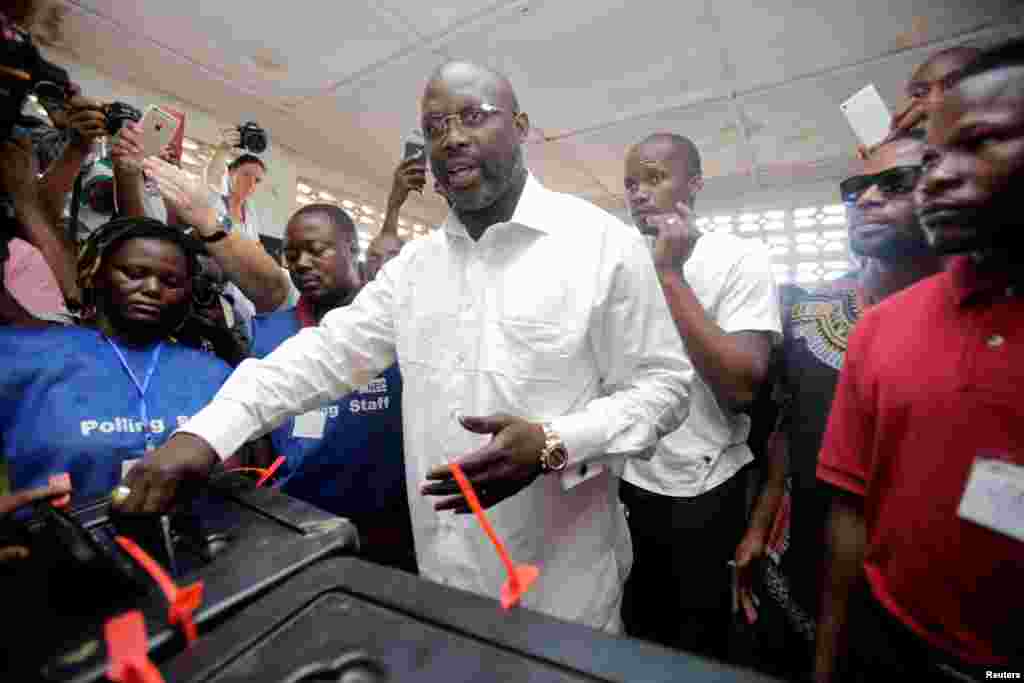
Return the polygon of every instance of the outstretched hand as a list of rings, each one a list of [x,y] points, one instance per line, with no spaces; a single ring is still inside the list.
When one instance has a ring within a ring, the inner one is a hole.
[[[163,197],[174,209],[182,221],[198,227],[213,229],[217,221],[217,213],[214,207],[211,192],[200,178],[191,176],[183,170],[176,167],[159,158],[151,157],[142,162],[146,174],[155,181]]]
[[[456,459],[474,488],[482,506],[488,508],[514,495],[533,482],[541,472],[540,456],[546,441],[542,426],[513,416],[498,414],[484,417],[461,417],[460,422],[466,430],[480,434],[493,434],[488,444],[474,452]],[[470,508],[448,466],[438,466],[427,474],[428,483],[421,487],[421,494],[445,497],[434,504],[436,510],[452,510],[458,513],[470,513]]]

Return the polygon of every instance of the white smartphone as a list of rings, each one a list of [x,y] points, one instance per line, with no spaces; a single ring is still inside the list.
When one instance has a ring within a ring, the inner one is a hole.
[[[173,140],[180,121],[174,116],[151,104],[145,111],[141,121],[142,133],[141,143],[145,157],[156,156],[160,154],[161,150]]]
[[[403,141],[402,156],[403,161],[411,158],[423,156],[425,149],[425,143],[421,132],[414,129]]]
[[[863,145],[871,147],[879,143],[886,138],[890,131],[891,113],[878,92],[874,84],[869,84],[842,103],[840,107],[855,133]]]

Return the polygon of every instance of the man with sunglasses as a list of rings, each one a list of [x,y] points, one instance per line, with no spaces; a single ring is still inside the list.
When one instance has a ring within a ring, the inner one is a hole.
[[[753,616],[759,622],[757,631],[762,646],[757,656],[763,669],[775,675],[804,679],[812,672],[816,621],[819,614],[829,495],[816,479],[818,455],[851,331],[863,312],[889,296],[940,270],[941,262],[929,249],[914,210],[913,191],[921,172],[924,132],[901,133],[874,149],[863,163],[862,173],[840,182],[840,193],[847,210],[850,247],[862,262],[859,270],[812,291],[800,293],[783,314],[784,334],[778,387],[784,400],[771,452],[789,462],[775,470],[789,472],[783,497],[762,498],[753,517],[770,522],[762,529],[767,545],[760,575],[761,604]],[[741,594],[755,589],[741,573]]]
[[[1024,259],[1021,255],[1019,193],[1024,184],[1024,39],[989,50],[967,67],[930,116],[922,177],[915,191],[917,210],[928,243],[938,254],[951,257],[944,272],[923,281],[866,312],[851,337],[816,471],[820,479],[835,488],[830,519],[828,576],[817,653],[817,679],[850,681],[904,678],[935,681],[975,681],[1020,677],[1024,665],[1024,644],[1018,622],[1024,606],[1024,410],[1019,394],[1024,382]]]
[[[679,427],[686,415],[692,368],[673,325],[642,235],[582,199],[547,190],[527,171],[523,154],[530,123],[506,77],[478,65],[452,61],[433,73],[421,101],[427,155],[453,207],[440,229],[407,245],[350,304],[332,311],[261,360],[244,362],[215,401],[123,482],[132,491],[119,507],[127,512],[161,510],[172,504],[182,479],[205,477],[220,455],[230,453],[236,439],[245,440],[366,385],[398,360],[401,364],[406,481],[420,573],[432,580],[497,599],[506,576],[503,564],[473,518],[448,512],[470,512],[448,464],[459,461],[516,563],[539,566],[541,573],[520,604],[562,619],[618,632],[622,585],[633,561],[628,531],[615,491],[625,457],[648,457],[659,439]]]

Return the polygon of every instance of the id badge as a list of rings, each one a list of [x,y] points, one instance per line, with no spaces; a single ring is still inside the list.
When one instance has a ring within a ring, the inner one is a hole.
[[[1024,542],[1024,467],[1007,461],[989,458],[978,457],[973,464],[958,511],[959,517],[1015,539]]]
[[[294,426],[292,436],[300,438],[322,439],[325,429],[327,416],[318,408],[297,416],[294,418]]]

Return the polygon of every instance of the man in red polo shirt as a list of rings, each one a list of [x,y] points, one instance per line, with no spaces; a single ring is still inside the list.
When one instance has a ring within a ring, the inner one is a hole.
[[[828,572],[817,650],[817,680],[867,681],[903,676],[917,680],[986,680],[1024,671],[1024,585],[1024,400],[1024,254],[1021,250],[1019,193],[1024,187],[1024,41],[1019,40],[989,51],[969,66],[929,121],[929,148],[925,153],[923,177],[917,189],[918,212],[931,246],[940,254],[954,256],[946,272],[927,279],[866,312],[851,337],[818,466],[818,477],[837,489],[830,525]]]

